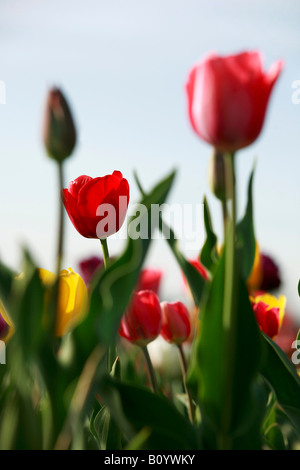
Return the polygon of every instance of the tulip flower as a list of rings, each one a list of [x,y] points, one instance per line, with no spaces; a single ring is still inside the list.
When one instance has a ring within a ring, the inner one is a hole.
[[[259,293],[260,294],[250,297],[250,298],[255,316],[260,330],[273,339],[278,335],[284,316],[285,311],[286,299],[284,296],[280,296],[279,299],[269,294]]]
[[[155,292],[148,290],[141,290],[143,291],[134,292],[130,304],[122,318],[120,323],[119,334],[133,344],[137,345],[142,349],[144,356],[152,389],[156,394],[158,391],[158,387],[153,367],[147,346],[150,342],[157,338],[160,332],[162,319],[161,316],[161,309],[159,299]]]
[[[72,154],[76,143],[76,132],[72,114],[66,99],[63,94],[58,88],[54,88],[49,91],[45,114],[43,134],[44,143],[49,156],[55,160],[61,162]]]
[[[67,270],[61,270],[59,277],[59,287],[58,306],[55,330],[56,337],[61,337],[67,333],[84,318],[87,312],[88,299],[87,288],[82,278],[70,268]],[[50,287],[55,283],[56,277],[53,273],[44,269],[39,269],[39,275],[43,283],[46,287]]]
[[[0,299],[0,340],[6,342],[7,342],[14,332],[14,328],[13,323],[8,314],[3,304]]]
[[[253,290],[269,291],[276,289],[280,286],[281,282],[279,268],[274,260],[269,256],[263,253],[259,250],[258,244],[256,244],[256,249],[255,258],[252,270],[247,282],[248,287]]]
[[[281,282],[279,267],[277,265],[274,259],[268,255],[261,253],[261,260],[262,278],[260,286],[258,288],[265,291],[276,289],[280,286]]]
[[[150,290],[154,292],[158,295],[162,276],[163,275],[162,271],[157,269],[146,268],[140,272],[139,279],[137,285],[136,290]]]
[[[63,203],[71,221],[78,232],[83,236],[87,238],[94,238],[105,239],[119,230],[124,222],[127,211],[129,200],[129,186],[127,181],[119,171],[114,171],[112,175],[94,178],[84,175],[80,176],[69,184],[68,188],[63,189],[62,194]]]
[[[162,320],[161,334],[164,339],[170,343],[177,344],[181,344],[189,337],[191,330],[191,325],[189,312],[185,305],[181,301],[171,303],[165,302],[161,302]]]
[[[212,54],[193,67],[188,76],[186,87],[189,120],[194,130],[199,137],[220,151],[232,153],[253,143],[259,135],[262,129],[269,100],[273,87],[282,69],[283,65],[281,61],[275,62],[267,73],[263,71],[262,58],[260,53],[256,51],[251,51],[223,57]]]
[[[155,292],[148,290],[143,290],[134,293],[129,306],[122,318],[119,330],[119,334],[132,343],[142,347],[155,339],[160,333],[162,321],[161,312],[161,308],[159,300]]]
[[[80,261],[79,266],[80,273],[85,283],[88,284],[90,283],[94,275],[103,265],[103,261],[104,260],[99,257],[95,256],[91,256],[91,257],[84,259]]]
[[[189,313],[185,305],[181,301],[171,303],[165,302],[161,302],[162,320],[161,335],[167,342],[177,345],[184,385],[188,401],[188,410],[190,421],[194,422],[195,409],[191,395],[187,386],[187,364],[182,345],[182,343],[188,339],[191,331],[191,322]]]

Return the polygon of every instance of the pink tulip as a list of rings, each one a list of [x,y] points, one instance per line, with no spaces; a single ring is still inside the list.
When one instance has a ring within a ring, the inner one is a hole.
[[[275,62],[267,73],[263,71],[261,54],[256,51],[223,57],[212,54],[193,67],[189,74],[186,86],[189,119],[194,130],[199,137],[222,152],[233,152],[249,145],[257,139],[262,129],[271,92],[283,66],[281,61]]]

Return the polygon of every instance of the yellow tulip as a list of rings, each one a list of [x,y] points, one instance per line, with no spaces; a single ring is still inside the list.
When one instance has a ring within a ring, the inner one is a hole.
[[[13,323],[8,314],[1,300],[0,301],[0,340],[6,342],[7,342],[14,332],[14,328]]]
[[[256,243],[255,252],[255,256],[251,273],[247,280],[247,284],[249,288],[254,289],[258,289],[261,284],[262,280],[262,274],[261,257],[259,247],[257,241]]]
[[[59,293],[58,308],[55,332],[57,337],[61,337],[70,331],[74,326],[82,321],[87,312],[88,298],[87,288],[82,278],[70,268],[67,270],[61,270],[59,277]],[[44,269],[39,269],[39,275],[43,283],[47,287],[53,286],[57,276],[51,272]]]

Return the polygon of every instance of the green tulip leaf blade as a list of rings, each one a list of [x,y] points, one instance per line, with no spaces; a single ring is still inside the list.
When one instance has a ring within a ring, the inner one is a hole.
[[[256,243],[254,226],[253,217],[253,181],[255,169],[254,167],[249,178],[248,189],[248,199],[245,213],[241,221],[237,225],[237,246],[238,258],[240,262],[240,271],[244,280],[246,281],[251,273],[252,268],[254,263],[256,248]]]
[[[217,237],[213,229],[211,216],[209,206],[206,198],[204,198],[204,221],[206,233],[206,239],[201,251],[200,256],[200,261],[210,272],[216,264],[218,260],[217,245]]]
[[[119,404],[122,408],[121,419],[126,419],[132,426],[136,435],[146,428],[149,434],[148,438],[145,444],[150,450],[168,449],[172,450],[181,449],[198,449],[197,434],[195,429],[192,425],[175,407],[165,396],[155,394],[146,387],[130,384],[106,377],[101,388],[101,395],[104,387],[105,400],[112,408],[111,395],[117,394]]]
[[[273,391],[277,401],[291,421],[295,428],[300,434],[300,379],[297,373],[294,365],[291,361],[281,349],[273,340],[263,333],[262,334],[264,342],[264,359],[261,365],[260,372]]]

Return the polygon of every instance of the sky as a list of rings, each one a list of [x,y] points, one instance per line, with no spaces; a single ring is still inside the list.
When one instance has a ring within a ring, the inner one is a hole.
[[[5,84],[5,104],[0,104],[1,219],[0,232],[0,258],[15,269],[20,269],[22,248],[25,244],[31,249],[39,265],[47,269],[54,269],[57,223],[57,177],[55,164],[46,155],[42,140],[43,113],[48,89],[52,86],[61,87],[72,107],[78,133],[78,144],[74,153],[65,165],[65,186],[79,175],[101,176],[119,169],[130,183],[132,203],[138,200],[139,194],[132,173],[137,172],[147,190],[176,168],[177,175],[168,203],[201,205],[204,195],[208,197],[216,231],[221,234],[221,215],[218,202],[211,193],[207,181],[207,167],[211,152],[210,146],[200,140],[191,129],[186,110],[185,81],[192,66],[211,51],[224,55],[247,50],[260,50],[264,57],[266,70],[278,59],[284,60],[284,70],[273,91],[262,133],[255,143],[237,154],[238,194],[238,212],[240,217],[245,207],[248,176],[256,160],[254,188],[255,228],[261,250],[273,256],[280,266],[283,281],[282,292],[288,296],[288,306],[300,318],[297,284],[300,277],[299,235],[300,169],[300,104],[293,103],[293,83],[300,78],[300,4],[298,0],[243,0],[181,0],[153,0],[146,2],[135,0],[43,0],[0,0],[0,81]],[[166,244],[160,240],[153,242],[146,265],[163,268],[166,297],[182,290],[180,274]],[[66,218],[66,234],[65,267],[76,269],[80,259],[100,253],[99,241],[83,239]],[[119,254],[125,242],[116,238],[109,241],[111,254]],[[199,249],[192,250],[181,240],[182,249],[188,257],[196,256]]]

